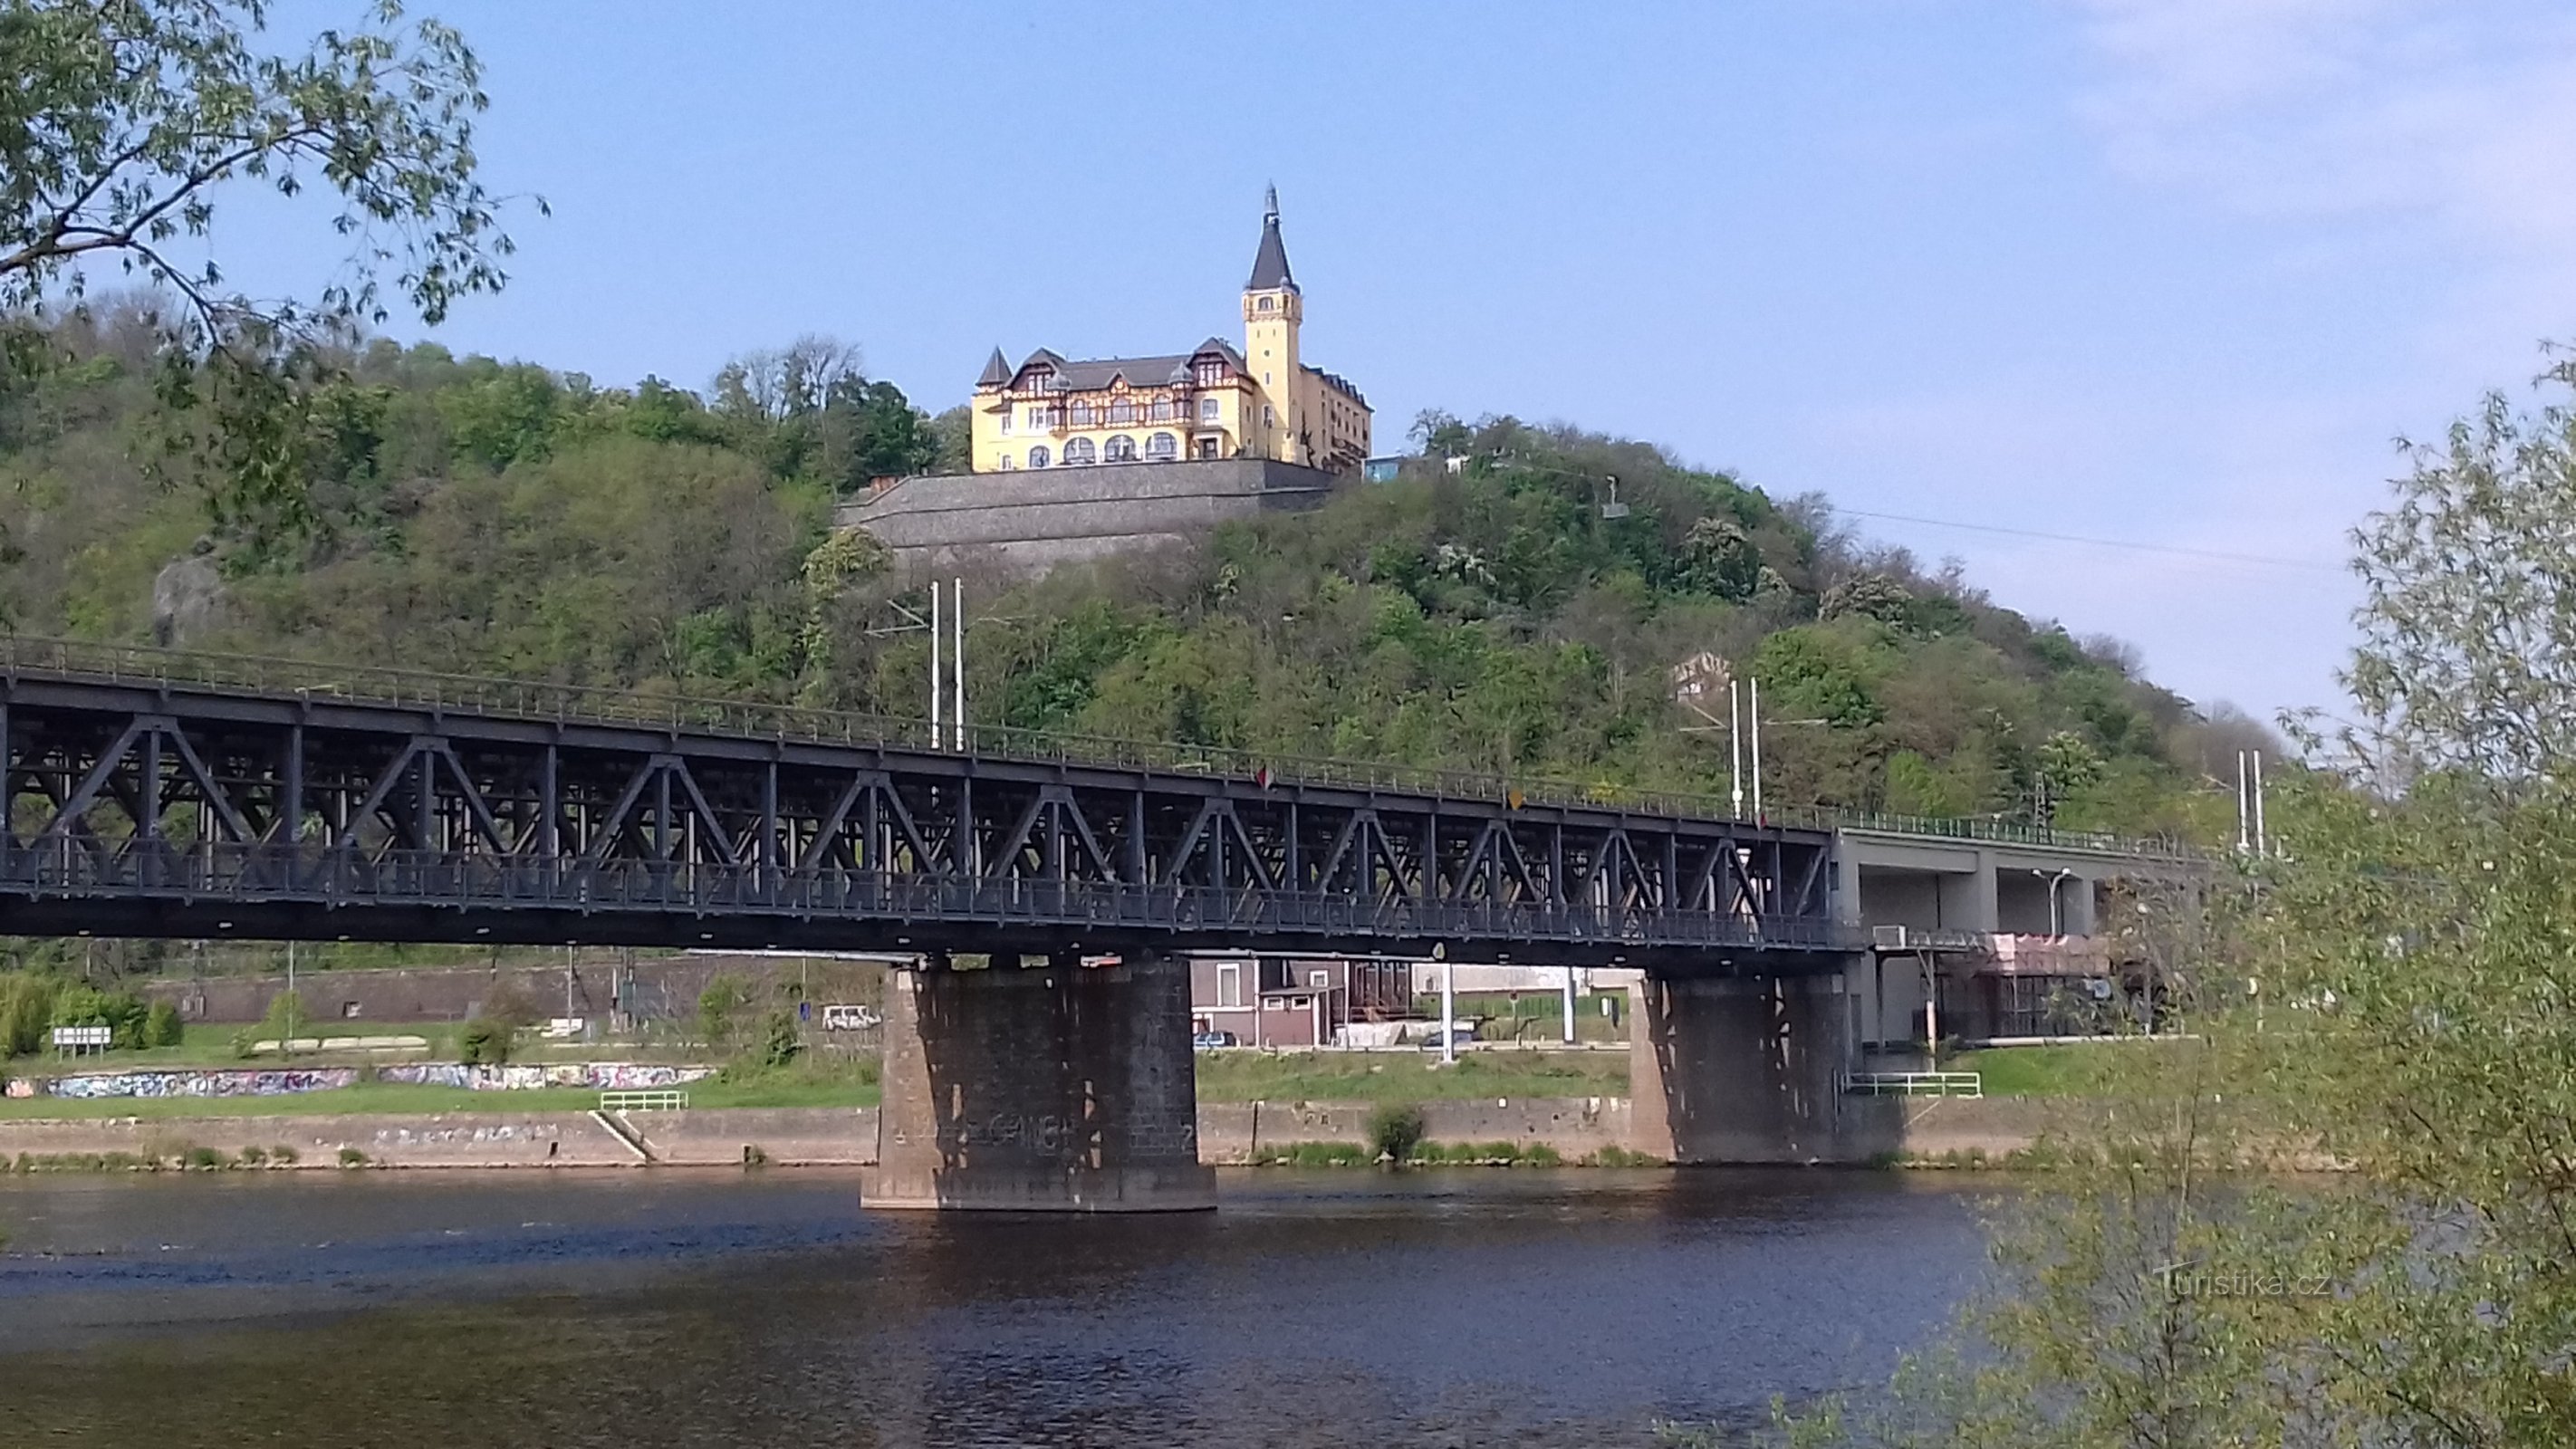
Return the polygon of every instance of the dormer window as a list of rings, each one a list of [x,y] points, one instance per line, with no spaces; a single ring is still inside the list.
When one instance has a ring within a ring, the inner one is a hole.
[[[1195,377],[1197,385],[1203,388],[1219,386],[1225,381],[1225,365],[1219,358],[1200,359],[1195,366]]]
[[[1053,377],[1053,369],[1043,366],[1029,368],[1023,375],[1020,381],[1020,386],[1023,391],[1042,392],[1046,390]]]

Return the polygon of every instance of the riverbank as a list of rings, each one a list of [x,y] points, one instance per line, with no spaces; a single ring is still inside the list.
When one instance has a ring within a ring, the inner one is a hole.
[[[867,1166],[876,1160],[877,1110],[873,1105],[697,1106],[675,1111],[602,1114],[589,1093],[582,1105],[493,1103],[491,1093],[453,1093],[474,1100],[435,1110],[279,1114],[272,1102],[242,1101],[271,1110],[224,1113],[230,1102],[131,1104],[199,1111],[0,1120],[0,1167],[18,1171],[244,1167],[267,1169],[595,1167],[789,1165]],[[1639,1161],[1631,1137],[1633,1106],[1625,1096],[1431,1099],[1419,1102],[1425,1141],[1452,1158],[1624,1165]],[[2048,1124],[2043,1104],[2005,1099],[1849,1099],[1842,1105],[1859,1118],[1871,1150],[1854,1161],[1878,1165],[1993,1166],[2031,1148]],[[1376,1100],[1203,1102],[1198,1113],[1199,1158],[1213,1166],[1366,1161]]]

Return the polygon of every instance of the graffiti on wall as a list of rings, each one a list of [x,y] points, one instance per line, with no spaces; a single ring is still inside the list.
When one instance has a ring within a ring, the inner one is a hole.
[[[581,1063],[538,1065],[469,1065],[450,1063],[388,1065],[377,1070],[379,1081],[478,1090],[524,1090],[550,1087],[609,1090],[669,1087],[697,1081],[714,1074],[713,1067],[631,1063]]]
[[[9,1079],[4,1093],[12,1099],[42,1095],[74,1099],[260,1097],[333,1090],[357,1084],[359,1067],[318,1067],[293,1069],[210,1069],[92,1073],[44,1079]],[[390,1065],[376,1069],[376,1078],[383,1082],[484,1090],[521,1090],[551,1087],[610,1090],[669,1087],[703,1079],[716,1071],[713,1067],[626,1063],[588,1063],[492,1066],[430,1063]]]
[[[274,1096],[345,1088],[356,1083],[359,1069],[351,1067],[295,1069],[222,1069],[100,1073],[55,1078],[44,1084],[46,1096],[84,1099]]]

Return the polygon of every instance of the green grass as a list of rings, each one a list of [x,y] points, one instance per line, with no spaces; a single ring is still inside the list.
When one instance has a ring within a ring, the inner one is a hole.
[[[246,1060],[235,1055],[235,1035],[248,1030],[256,1040],[269,1038],[264,1028],[234,1024],[188,1024],[177,1047],[116,1051],[57,1060],[50,1051],[8,1060],[0,1075],[50,1076],[107,1071],[167,1070],[189,1068],[262,1068],[458,1060],[461,1021],[413,1022],[335,1020],[305,1024],[294,1036],[321,1038],[321,1049],[284,1056],[271,1051]],[[511,1060],[521,1064],[602,1060],[686,1063],[706,1060],[705,1053],[672,1042],[620,1039],[595,1042],[545,1040],[523,1031]],[[426,1048],[386,1051],[333,1050],[332,1039],[371,1036],[411,1036],[425,1039]]]
[[[1490,1097],[1625,1096],[1630,1082],[1625,1052],[1504,1051],[1463,1053],[1454,1067],[1439,1067],[1437,1054],[1421,1052],[1286,1053],[1228,1050],[1198,1054],[1198,1095],[1202,1102],[1363,1100],[1379,1103]]]
[[[1986,1096],[2025,1097],[2085,1096],[2098,1093],[2111,1075],[2142,1060],[2139,1054],[2165,1050],[2163,1044],[2136,1038],[2095,1043],[1991,1048],[1968,1051],[1942,1060],[1942,1070],[1979,1072]]]

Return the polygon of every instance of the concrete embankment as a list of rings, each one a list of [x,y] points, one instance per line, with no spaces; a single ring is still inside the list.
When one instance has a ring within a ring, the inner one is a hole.
[[[427,1115],[365,1114],[0,1121],[0,1165],[79,1166],[85,1159],[174,1161],[199,1148],[238,1162],[248,1150],[272,1162],[289,1156],[296,1167],[632,1167],[646,1165],[869,1165],[877,1158],[878,1122],[874,1108],[779,1108],[627,1112],[613,1123],[597,1113],[497,1111]],[[2030,1147],[2051,1122],[2050,1104],[2036,1100],[1850,1099],[1843,1104],[1860,1128],[1845,1139],[1870,1148],[1855,1161],[1996,1160]],[[1572,1162],[1609,1149],[1632,1150],[1632,1103],[1623,1097],[1438,1100],[1420,1103],[1428,1141],[1546,1146]],[[1341,1101],[1209,1103],[1198,1108],[1198,1156],[1211,1165],[1248,1165],[1301,1144],[1367,1144],[1373,1103]]]
[[[1627,1149],[1631,1106],[1623,1097],[1434,1100],[1421,1103],[1426,1140],[1442,1144],[1508,1142],[1520,1147],[1549,1146],[1570,1162],[1608,1148]],[[1198,1112],[1200,1160],[1215,1165],[1241,1165],[1300,1144],[1367,1144],[1374,1103],[1340,1102],[1269,1102],[1201,1104]]]
[[[754,1160],[784,1165],[863,1164],[875,1156],[876,1114],[872,1108],[702,1110],[627,1114],[631,1143],[597,1113],[488,1111],[429,1115],[241,1116],[157,1119],[28,1120],[0,1123],[0,1159],[32,1166],[76,1163],[79,1159],[173,1160],[201,1148],[236,1162],[249,1150],[274,1163],[288,1154],[296,1167],[632,1167],[654,1162],[676,1165],[737,1165]]]

